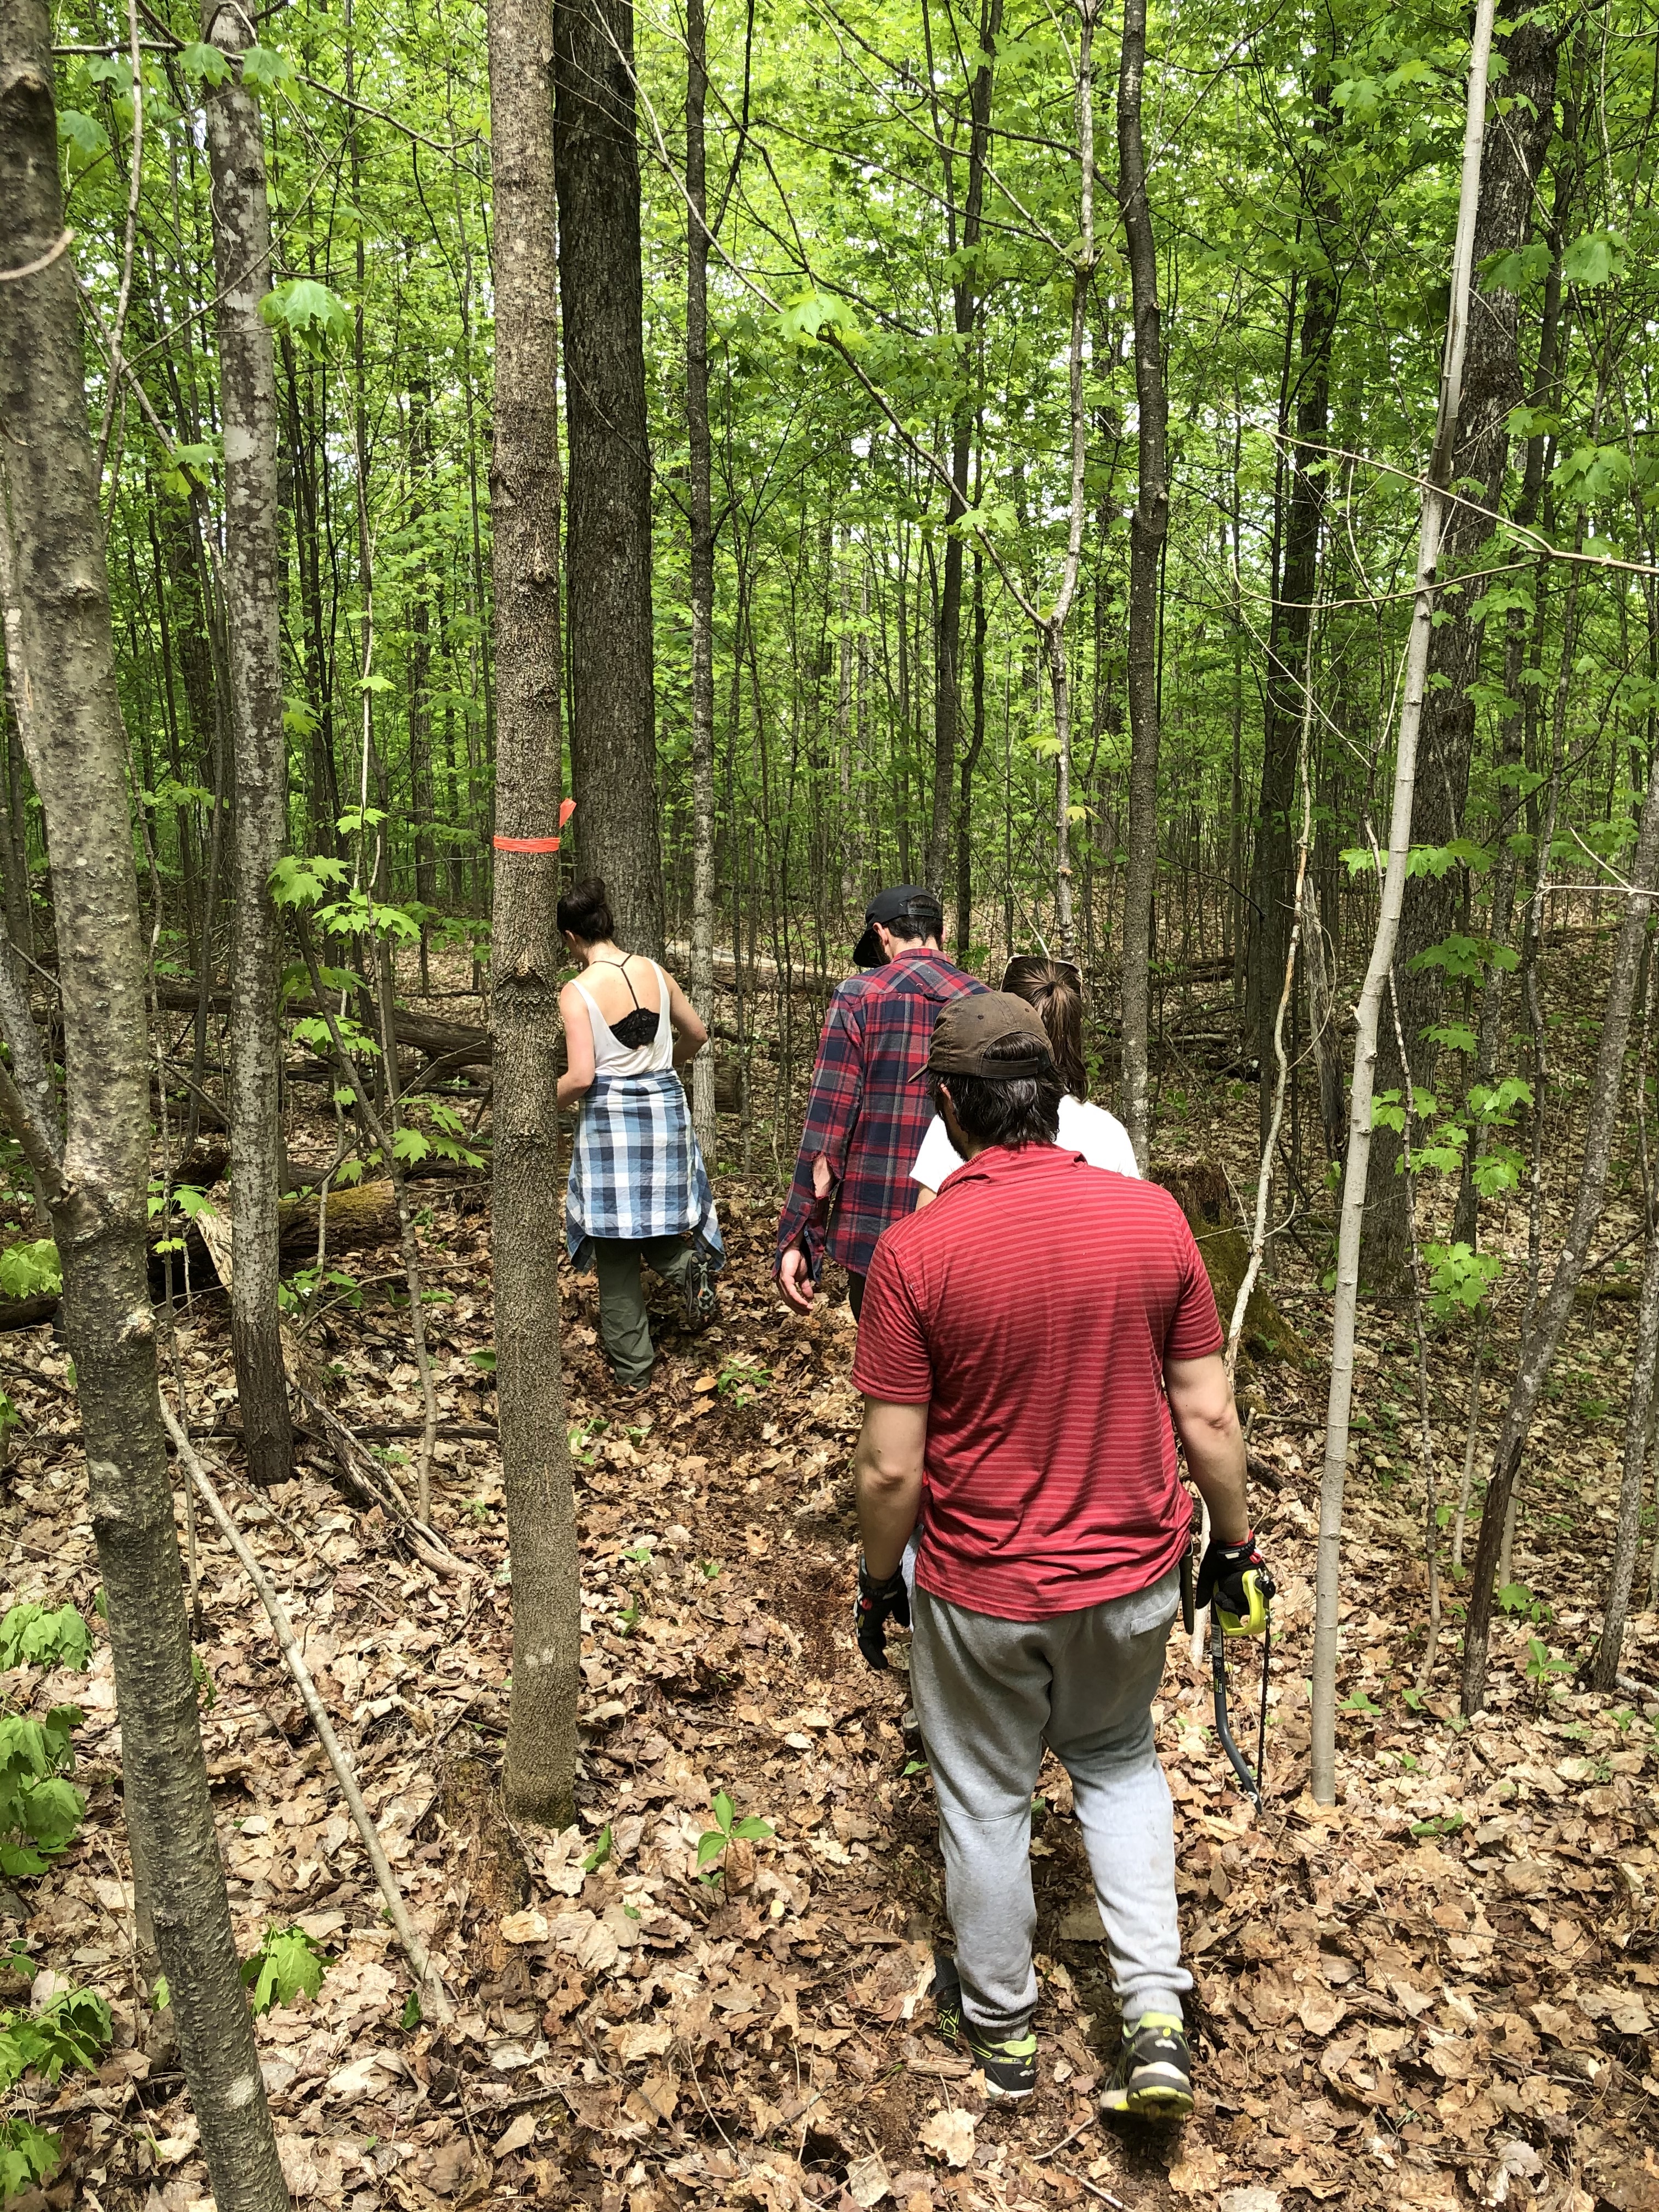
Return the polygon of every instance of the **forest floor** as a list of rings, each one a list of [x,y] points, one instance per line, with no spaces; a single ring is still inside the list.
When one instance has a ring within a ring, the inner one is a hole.
[[[664,1314],[659,1379],[643,1404],[618,1406],[594,1346],[592,1287],[567,1281],[566,1366],[583,1553],[584,1643],[580,1825],[556,1839],[516,1832],[496,1790],[511,1640],[502,1488],[494,1446],[474,1434],[440,1443],[434,1520],[466,1571],[441,1576],[333,1487],[320,1449],[290,1484],[255,1493],[239,1468],[225,1300],[208,1292],[179,1321],[189,1417],[204,1459],[281,1593],[460,2015],[451,2032],[408,2021],[411,1983],[337,1790],[247,1578],[213,1530],[200,1531],[204,1729],[240,1949],[297,1924],[329,1955],[320,1991],[258,2021],[265,2075],[292,2192],[317,2208],[544,2203],[646,2212],[690,2203],[1013,2212],[1056,2204],[1297,2212],[1311,2204],[1659,2209],[1658,1616],[1632,1621],[1619,1698],[1579,1694],[1571,1669],[1593,1636],[1608,1547],[1634,1304],[1615,1297],[1578,1311],[1528,1455],[1515,1573],[1530,1595],[1496,1629],[1490,1711],[1467,1728],[1455,1719],[1455,1616],[1426,1701],[1415,1700],[1426,1590],[1409,1310],[1363,1312],[1358,1441],[1347,1491],[1339,1803],[1323,1811],[1305,1793],[1322,1372],[1273,1361],[1249,1380],[1257,1525],[1278,1577],[1265,1810],[1243,1801],[1211,1727],[1209,1679],[1173,1638],[1158,1734],[1175,1802],[1199,2108],[1175,2131],[1108,2126],[1095,2101],[1118,2027],[1066,1778],[1049,1762],[1035,1813],[1041,2089],[1010,2112],[936,2037],[927,1990],[945,1910],[929,1783],[906,1730],[906,1675],[864,1669],[848,1627],[855,1544],[845,1465],[856,1425],[851,1316],[840,1297],[797,1322],[769,1285],[773,1194],[720,1181],[730,1267],[720,1324],[692,1341]],[[100,1633],[90,1675],[17,1669],[3,1686],[22,1710],[76,1702],[86,1827],[46,1875],[0,1892],[9,2002],[90,1984],[113,2005],[117,2042],[103,2068],[39,2099],[66,2153],[50,2204],[203,2212],[210,2201],[182,2082],[142,2048],[109,1652]],[[98,1579],[64,1348],[46,1327],[0,1343],[0,1379],[21,1413],[0,1509],[7,1599],[72,1600],[93,1620]],[[476,1431],[493,1421],[487,1191],[438,1184],[420,1188],[442,1418]],[[355,1427],[419,1419],[404,1316],[374,1289],[314,1326],[335,1411]],[[1430,1350],[1440,1494],[1456,1496],[1472,1362],[1467,1331]],[[1191,1091],[1180,1143],[1220,1150],[1247,1180],[1254,1092]],[[1286,1247],[1274,1291],[1316,1355],[1325,1331],[1314,1242]],[[719,1790],[774,1831],[697,1879],[696,1853]],[[1486,1368],[1487,1441],[1514,1352],[1500,1322]],[[1234,1668],[1235,1720],[1254,1741],[1255,1647]]]

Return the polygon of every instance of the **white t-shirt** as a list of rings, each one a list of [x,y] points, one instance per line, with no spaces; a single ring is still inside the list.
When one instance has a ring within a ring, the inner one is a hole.
[[[1139,1171],[1127,1132],[1121,1122],[1106,1109],[1067,1095],[1062,1097],[1059,1109],[1058,1146],[1079,1152],[1091,1164],[1139,1179]],[[950,1139],[942,1117],[935,1113],[911,1171],[911,1179],[936,1192],[947,1176],[965,1164]]]

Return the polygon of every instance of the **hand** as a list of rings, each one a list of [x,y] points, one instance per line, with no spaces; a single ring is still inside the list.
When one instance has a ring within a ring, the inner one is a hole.
[[[782,1255],[778,1273],[778,1285],[785,1302],[798,1313],[809,1316],[811,1312],[816,1292],[805,1251],[798,1243],[788,1247]]]
[[[890,1620],[908,1629],[911,1622],[910,1601],[901,1567],[883,1582],[872,1577],[860,1557],[854,1622],[858,1647],[869,1667],[881,1672],[889,1667],[884,1648],[886,1627]]]
[[[1238,1619],[1247,1619],[1251,1610],[1249,1597],[1243,1585],[1246,1572],[1255,1571],[1264,1602],[1271,1601],[1276,1589],[1252,1531],[1240,1543],[1228,1544],[1212,1539],[1200,1561],[1195,1601],[1200,1608],[1213,1604]]]

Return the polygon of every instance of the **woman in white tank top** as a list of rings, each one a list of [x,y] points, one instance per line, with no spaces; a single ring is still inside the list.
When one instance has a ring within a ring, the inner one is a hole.
[[[672,978],[656,962],[620,950],[602,881],[578,883],[558,903],[558,926],[583,971],[561,991],[568,1064],[557,1084],[558,1103],[580,1109],[567,1203],[568,1238],[579,1268],[592,1260],[599,1278],[600,1337],[612,1370],[623,1388],[636,1395],[647,1386],[654,1364],[640,1266],[642,1260],[676,1286],[693,1330],[707,1327],[719,1310],[714,1280],[725,1260],[708,1177],[676,1067],[693,1059],[708,1041],[707,1027]]]

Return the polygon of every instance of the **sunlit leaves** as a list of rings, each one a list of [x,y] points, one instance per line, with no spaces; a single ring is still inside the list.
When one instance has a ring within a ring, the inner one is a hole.
[[[309,277],[295,278],[276,285],[260,303],[260,317],[275,328],[285,329],[313,353],[321,353],[327,341],[349,337],[354,325],[351,310],[326,284]]]

